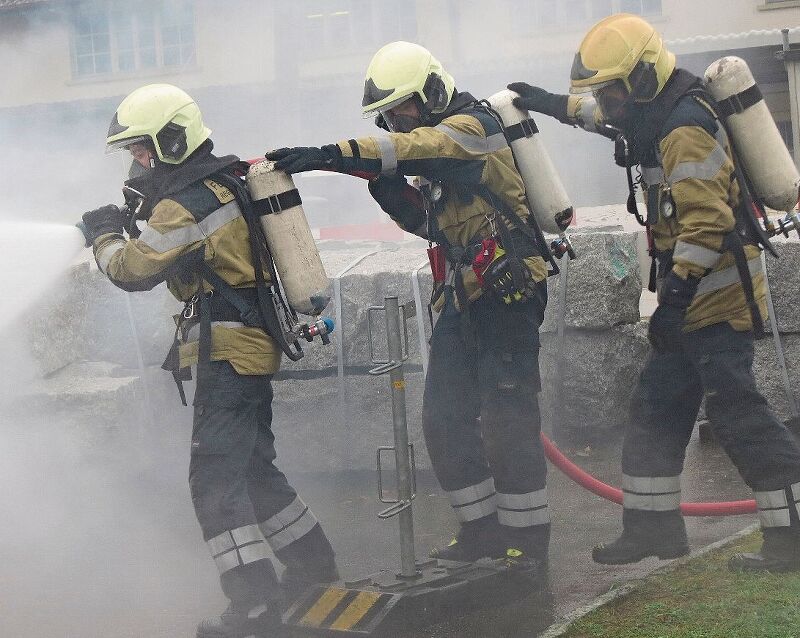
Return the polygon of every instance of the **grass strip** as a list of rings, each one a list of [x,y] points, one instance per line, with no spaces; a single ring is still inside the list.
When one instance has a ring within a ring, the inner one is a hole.
[[[672,571],[652,575],[631,593],[597,609],[575,622],[562,634],[564,638],[800,638],[800,573],[780,574],[733,573],[728,570],[727,561],[733,553],[758,551],[762,537],[757,531],[726,547],[689,561]]]

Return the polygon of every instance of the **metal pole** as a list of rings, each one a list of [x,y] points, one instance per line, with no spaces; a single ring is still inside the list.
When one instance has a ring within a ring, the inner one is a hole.
[[[563,427],[563,407],[565,403],[565,395],[566,341],[565,326],[566,322],[567,290],[568,274],[570,259],[566,254],[559,261],[560,272],[559,277],[559,304],[557,316],[557,323],[556,344],[557,348],[556,357],[555,402],[553,402],[552,425],[554,437],[557,441]]]
[[[767,267],[765,254],[762,250],[761,258],[770,323],[772,328],[774,344],[784,386],[786,396],[790,411],[793,417],[799,417],[798,408],[789,377],[787,365],[785,360],[784,351],[778,328],[777,320],[767,273]]]
[[[401,576],[411,578],[417,576],[414,541],[413,517],[411,504],[412,494],[412,481],[405,401],[405,386],[403,366],[399,365],[390,370],[390,386],[392,394],[392,404],[395,456],[397,472],[397,488],[399,501],[409,503],[409,507],[404,508],[399,514],[400,545],[401,551]],[[385,316],[389,359],[393,362],[402,362],[403,357],[399,302],[397,296],[386,296],[385,301]]]
[[[423,306],[421,297],[421,293],[419,279],[419,270],[430,263],[426,260],[416,267],[411,276],[412,287],[416,309],[416,317],[420,354],[424,378],[427,374],[428,360],[428,344],[425,335],[425,330]]]

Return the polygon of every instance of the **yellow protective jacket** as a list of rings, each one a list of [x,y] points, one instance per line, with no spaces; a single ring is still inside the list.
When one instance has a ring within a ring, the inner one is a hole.
[[[222,279],[235,288],[254,289],[255,282],[247,224],[232,192],[210,177],[195,182],[157,202],[146,227],[138,238],[127,240],[117,234],[104,234],[94,241],[94,254],[99,267],[115,285],[126,290],[148,290],[165,280],[171,293],[180,301],[187,302],[198,292],[208,293],[213,287],[200,278],[192,264],[193,259],[202,258]],[[212,314],[211,360],[228,360],[239,374],[250,375],[272,374],[279,369],[281,354],[278,344],[260,328],[248,327],[237,321],[215,321]],[[196,320],[180,329],[179,364],[181,368],[197,364],[199,328]],[[265,280],[270,281],[269,274],[265,272]]]
[[[442,241],[451,246],[466,247],[492,235],[490,219],[497,211],[480,189],[486,188],[521,219],[526,220],[529,214],[522,178],[516,170],[512,153],[500,127],[490,115],[471,106],[473,99],[469,94],[459,94],[450,105],[463,104],[462,108],[446,114],[437,125],[418,128],[408,133],[398,133],[340,141],[337,145],[342,156],[342,172],[370,175],[394,175],[419,176],[441,185],[443,196],[431,211],[435,218],[435,225],[444,237],[428,237],[433,241]],[[419,234],[426,226],[426,208],[418,198],[406,197],[390,215],[406,231]],[[547,268],[539,249],[524,260],[536,282],[547,278]],[[465,290],[470,302],[481,296],[481,288],[471,267],[465,265],[462,269]]]
[[[723,249],[724,240],[735,228],[735,210],[739,203],[739,189],[735,176],[730,143],[723,128],[712,113],[710,105],[699,96],[683,95],[667,116],[651,147],[643,150],[640,167],[649,223],[655,246],[659,280],[663,280],[670,268],[684,280],[690,275],[701,278],[697,293],[687,312],[685,332],[727,321],[737,331],[748,331],[753,328],[752,319],[732,251]],[[593,98],[570,96],[565,119],[593,132],[603,123],[602,113]],[[766,317],[765,287],[759,248],[756,244],[744,244],[756,300],[762,318]],[[667,218],[661,211],[663,202],[670,197],[674,203],[674,214]]]

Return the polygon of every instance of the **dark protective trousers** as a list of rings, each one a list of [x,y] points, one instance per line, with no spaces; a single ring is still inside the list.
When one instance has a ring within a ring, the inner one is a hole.
[[[206,395],[195,397],[189,480],[194,508],[204,536],[219,569],[223,591],[232,600],[280,600],[280,591],[268,546],[287,567],[287,577],[306,577],[311,583],[336,576],[333,550],[313,514],[297,495],[282,472],[274,464],[276,455],[272,430],[272,397],[271,376],[239,375],[227,361],[210,362]]]
[[[433,330],[423,404],[423,427],[427,447],[435,473],[443,489],[448,492],[456,514],[462,523],[498,512],[500,522],[520,528],[549,523],[545,489],[546,465],[539,435],[541,429],[538,395],[540,390],[538,329],[543,317],[543,304],[536,300],[507,305],[487,293],[470,306],[468,324],[449,298]]]
[[[633,477],[677,477],[682,471],[685,453],[702,399],[706,396],[706,411],[716,437],[748,485],[757,493],[783,489],[800,481],[800,450],[786,428],[778,421],[757,389],[752,371],[753,355],[753,334],[734,331],[726,322],[684,334],[683,351],[663,354],[652,352],[641,375],[632,403],[631,420],[625,435],[622,463],[623,474]]]

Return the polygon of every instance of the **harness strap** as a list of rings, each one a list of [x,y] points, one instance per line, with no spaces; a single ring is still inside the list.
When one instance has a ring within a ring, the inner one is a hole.
[[[718,111],[719,117],[726,118],[734,114],[742,113],[745,110],[756,104],[764,98],[757,84],[753,84],[752,86],[738,93],[717,102]]]
[[[764,338],[765,334],[764,323],[757,303],[755,297],[751,274],[744,249],[744,245],[738,233],[734,230],[727,234],[723,242],[723,247],[730,250],[734,257],[736,266],[743,288],[746,300],[751,316],[753,327],[754,338],[759,339]]]
[[[279,213],[302,204],[302,200],[298,190],[295,188],[290,190],[258,200],[253,200],[252,205],[253,211],[259,216]]]

